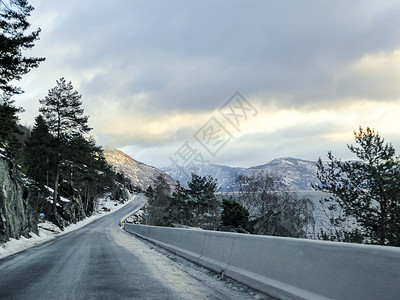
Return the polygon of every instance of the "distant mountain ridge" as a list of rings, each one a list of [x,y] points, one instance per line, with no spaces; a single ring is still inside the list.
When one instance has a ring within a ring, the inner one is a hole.
[[[276,175],[282,179],[285,186],[290,190],[312,190],[312,184],[318,183],[316,161],[311,161],[288,157],[275,159],[264,165],[252,167],[247,169],[244,174],[249,175],[255,174],[261,172],[267,172]]]
[[[237,191],[239,187],[236,181],[237,177],[241,175],[251,176],[260,173],[268,173],[280,177],[287,190],[298,191],[308,191],[312,190],[312,184],[318,183],[316,162],[288,157],[274,159],[266,164],[247,168],[234,167],[212,164],[205,164],[202,168],[195,173],[200,176],[211,176],[217,180],[217,192],[230,192]],[[149,185],[155,185],[159,176],[163,177],[172,188],[176,186],[176,181],[187,187],[187,183],[191,180],[191,174],[187,174],[176,168],[171,167],[158,169],[140,162],[121,151],[108,146],[104,146],[104,155],[108,163],[113,166],[117,172],[121,172],[132,181],[133,184],[143,190],[147,189]]]
[[[212,164],[204,164],[203,168],[197,171],[196,174],[200,176],[210,176],[215,179],[217,179],[217,192],[223,192],[230,191],[235,189],[236,181],[237,176],[241,175],[245,172],[245,168],[232,167],[220,165]],[[166,168],[162,168],[160,169],[169,175],[176,180],[180,182],[181,185],[187,187],[187,183],[191,181],[191,174],[186,173],[181,171],[179,168],[168,167]]]
[[[197,175],[204,176],[210,175],[217,180],[217,192],[228,192],[237,191],[239,187],[236,182],[236,178],[241,175],[251,176],[260,173],[269,173],[280,177],[288,190],[295,190],[299,191],[304,190],[312,190],[312,184],[318,183],[316,162],[288,157],[271,160],[269,163],[263,165],[246,168],[231,167],[227,166],[211,164],[205,164],[202,169],[197,172]],[[191,179],[189,174],[182,173],[177,168],[162,168],[162,170],[176,180],[179,180],[182,185],[186,186]]]
[[[156,168],[145,164],[138,161],[121,151],[116,149],[109,146],[103,146],[104,152],[104,156],[107,162],[113,167],[115,171],[123,173],[126,177],[130,179],[133,185],[145,191],[150,185],[155,186],[158,177],[161,176],[173,189],[176,185],[176,181],[172,177]]]

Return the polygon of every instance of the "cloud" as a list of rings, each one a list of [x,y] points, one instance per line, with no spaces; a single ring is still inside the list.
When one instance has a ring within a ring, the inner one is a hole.
[[[27,111],[21,118],[33,120],[37,113],[38,99],[43,98],[61,76],[71,81],[82,97],[83,105],[99,142],[138,150],[148,161],[161,151],[156,146],[168,148],[190,138],[237,90],[260,109],[259,116],[247,124],[232,144],[229,161],[248,161],[261,160],[299,151],[305,156],[312,157],[323,148],[331,148],[334,143],[343,143],[359,125],[371,126],[395,136],[393,129],[399,126],[395,113],[400,103],[399,79],[400,47],[400,6],[397,1],[263,1],[166,1],[83,1],[72,0],[65,3],[55,1],[31,0],[36,10],[32,16],[32,28],[42,27],[40,39],[31,54],[48,58],[38,69],[26,75],[20,83],[26,93],[16,98]]]
[[[400,101],[400,83],[400,49],[389,53],[381,53],[374,55],[366,55],[362,57],[356,62],[348,67],[343,73],[338,76],[337,83],[338,90],[350,97],[361,99],[391,100]]]

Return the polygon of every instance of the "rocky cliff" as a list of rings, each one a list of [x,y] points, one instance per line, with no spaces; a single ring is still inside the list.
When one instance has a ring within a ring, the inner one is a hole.
[[[130,179],[133,185],[141,189],[142,190],[146,190],[150,185],[154,186],[157,184],[159,176],[160,178],[161,176],[172,189],[176,186],[176,181],[171,177],[165,173],[154,167],[145,164],[135,160],[128,155],[123,152],[116,149],[108,146],[104,146],[104,156],[108,164],[114,167],[114,171],[123,173],[126,177]]]
[[[37,222],[38,217],[30,202],[30,193],[28,189],[24,187],[23,183],[18,171],[15,163],[10,152],[0,144],[0,242],[6,241],[10,238],[13,238],[17,239],[22,236],[28,237],[30,232],[38,233]]]

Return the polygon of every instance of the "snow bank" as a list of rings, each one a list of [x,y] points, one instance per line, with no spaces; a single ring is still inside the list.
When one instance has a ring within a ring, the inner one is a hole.
[[[86,225],[103,216],[121,208],[126,205],[134,199],[134,195],[130,200],[122,204],[115,206],[115,202],[106,198],[99,201],[99,208],[95,214],[80,221],[75,224],[71,224],[62,231],[56,226],[52,223],[47,221],[42,223],[38,223],[39,235],[37,235],[34,233],[30,233],[31,238],[22,237],[19,239],[11,239],[4,244],[0,244],[0,259],[7,256],[17,253],[31,247],[38,245],[47,241],[53,239],[57,236],[62,235],[67,233],[78,229]],[[107,208],[106,212],[103,207]]]

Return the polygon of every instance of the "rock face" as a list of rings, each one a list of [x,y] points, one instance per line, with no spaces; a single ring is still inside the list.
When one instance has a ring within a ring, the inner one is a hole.
[[[107,162],[112,166],[113,166],[115,171],[123,173],[126,177],[130,179],[133,185],[141,189],[142,190],[146,190],[150,185],[154,186],[157,182],[160,175],[172,189],[176,186],[176,181],[170,176],[156,168],[137,161],[132,158],[128,155],[123,152],[116,149],[108,146],[104,146],[104,156]]]
[[[32,232],[38,233],[37,222],[37,216],[33,209],[29,197],[30,191],[24,187],[16,166],[9,151],[0,145],[0,242],[6,241],[10,238],[18,239],[21,236],[29,237],[29,232]]]
[[[86,216],[86,215],[82,201],[82,198],[78,195],[70,198],[68,202],[59,201],[61,202],[60,204],[62,208],[61,215],[64,221],[63,224],[64,226],[68,225],[68,221],[70,223],[74,223],[74,224],[87,217]]]

